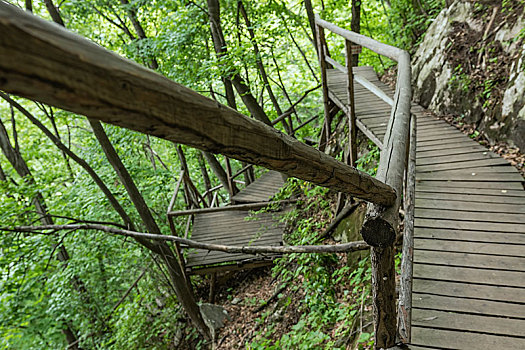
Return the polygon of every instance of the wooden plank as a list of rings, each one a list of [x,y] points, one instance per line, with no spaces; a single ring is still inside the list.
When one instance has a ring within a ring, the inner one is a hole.
[[[486,315],[500,317],[509,317],[521,319],[525,319],[525,305],[523,304],[502,302],[487,300],[471,299],[418,293],[413,293],[413,307],[420,309],[443,310],[441,311],[458,312],[480,315]]]
[[[452,163],[441,164],[427,165],[417,166],[416,171],[419,172],[438,171],[442,170],[465,169],[482,166],[501,165],[510,165],[509,162],[502,158],[495,158],[493,159],[488,159],[467,161]]]
[[[517,244],[504,244],[493,242],[465,241],[434,239],[425,239],[418,237],[415,249],[424,250],[469,253],[509,256],[525,258],[525,246]],[[525,267],[525,259],[522,262]],[[492,234],[492,236],[499,236],[496,234]]]
[[[454,127],[444,123],[436,123],[426,124],[422,124],[418,121],[418,134],[425,134],[428,132],[435,130],[444,130],[448,131],[450,130],[454,130],[458,131],[459,130]]]
[[[491,243],[501,243],[521,245],[525,245],[525,235],[518,233],[489,232],[483,231],[477,231],[459,230],[435,228],[417,227],[416,226],[414,236],[419,239],[423,239],[426,238],[439,240],[439,242],[446,240],[475,242],[484,243],[482,242]],[[525,249],[522,246],[520,249]]]
[[[456,210],[497,213],[504,213],[525,214],[525,203],[521,204],[499,204],[487,201],[488,202],[479,203],[467,201],[434,199],[426,199],[418,197],[416,200],[416,207],[424,209],[437,209]]]
[[[519,224],[525,228],[525,215],[521,214],[491,213],[484,213],[462,210],[425,209],[416,207],[415,212],[415,218],[439,219],[465,221],[473,221],[495,223],[512,223]]]
[[[458,267],[467,267],[510,271],[516,271],[525,272],[525,258],[505,256],[498,255],[498,256],[482,254],[475,254],[459,252],[448,252],[442,251],[420,250],[418,249],[419,241],[415,241],[414,262],[419,263]],[[525,279],[525,274],[521,277]]]
[[[518,182],[505,182],[471,181],[446,181],[434,180],[432,181],[420,180],[416,182],[416,190],[419,191],[425,190],[432,191],[437,188],[445,188],[448,192],[452,188],[456,188],[459,193],[478,193],[478,189],[496,190],[501,194],[507,194],[511,192],[515,192],[522,191],[522,185]]]
[[[278,229],[282,229],[282,225],[277,224],[270,220],[260,223],[249,223],[251,222],[241,223],[236,222],[229,224],[227,222],[223,222],[220,226],[216,226],[211,223],[210,224],[195,226],[193,228],[194,233],[203,232],[203,234],[198,234],[201,236],[207,232],[212,232],[223,231],[235,233],[240,232],[247,231],[263,233],[267,231],[272,231]],[[195,233],[192,237],[196,237]]]
[[[198,250],[191,249],[188,256],[194,259],[198,259],[206,257],[210,257],[216,258],[214,257],[231,256],[237,256],[234,254],[238,254],[252,256],[250,257],[255,258],[258,256],[254,254],[244,253],[246,254],[237,253],[233,254],[219,251],[209,251],[200,249]],[[282,245],[279,239],[275,239],[275,237],[269,237],[260,239],[250,242],[250,241],[237,244],[243,246],[250,247],[254,247],[263,245],[268,246],[282,246]]]
[[[253,241],[257,242],[262,240],[267,241],[271,240],[278,243],[282,242],[283,230],[281,229],[270,230],[259,233],[256,231],[249,230],[243,231],[234,231],[222,230],[211,233],[197,235],[193,234],[191,236],[192,239],[197,241],[207,243],[205,242],[230,245],[249,245]],[[233,244],[238,243],[240,244]]]
[[[260,256],[245,254],[229,254],[225,253],[221,254],[214,254],[210,253],[209,255],[193,256],[189,253],[186,265],[188,267],[205,266],[213,264],[232,262],[240,263],[248,261],[256,261],[260,259],[266,259],[278,256],[280,255],[275,254],[265,254],[264,257]]]
[[[429,345],[441,349],[464,349],[468,350],[477,349],[489,349],[493,350],[502,349],[525,349],[525,339],[505,336],[501,336],[458,331],[440,330],[415,326],[412,330],[412,343],[418,345]]]
[[[423,151],[417,151],[416,155],[416,159],[421,159],[433,157],[457,155],[461,154],[480,153],[484,153],[490,151],[478,144],[473,143],[469,146],[465,146],[460,148],[444,149],[439,148],[435,150]]]
[[[500,301],[515,304],[525,304],[525,288],[519,288],[498,286],[494,286],[479,284],[473,284],[458,282],[443,281],[424,279],[414,279],[413,284],[413,291],[419,293],[424,293],[428,294],[472,299],[494,301]]]
[[[525,181],[520,174],[513,172],[476,172],[469,170],[465,171],[462,169],[464,171],[460,171],[451,173],[438,172],[434,173],[419,173],[417,176],[417,180],[434,181],[476,181],[499,182],[516,182],[520,183]],[[501,168],[510,168],[504,166]]]
[[[446,123],[442,121],[437,119],[424,118],[419,117],[417,122],[418,128],[419,130],[419,127],[427,126],[431,127],[436,126],[440,127],[444,125],[446,125]]]
[[[415,227],[441,228],[445,228],[459,230],[467,230],[476,231],[495,232],[518,233],[525,233],[525,225],[519,225],[508,223],[497,223],[473,221],[464,221],[441,219],[435,219],[417,218],[416,216],[415,223]]]
[[[456,331],[461,331],[485,333],[510,336],[523,336],[523,331],[525,328],[525,320],[491,316],[484,316],[442,311],[418,309],[414,308],[412,312],[412,324],[415,326],[430,327],[436,329],[452,329]],[[525,339],[521,339],[523,340],[525,345]]]
[[[427,145],[434,144],[437,142],[444,143],[456,143],[457,141],[461,141],[466,139],[468,138],[464,135],[460,134],[453,132],[455,133],[446,134],[441,136],[441,137],[438,135],[430,137],[418,137],[417,142],[418,146],[423,146]]]
[[[490,159],[495,159],[493,158],[502,159],[497,155],[490,152],[474,152],[476,153],[471,153],[455,155],[450,155],[436,156],[429,158],[421,158],[417,159],[417,165],[419,166],[437,164],[453,163],[469,161],[477,160]]]
[[[469,283],[475,283],[496,286],[500,286],[525,288],[525,273],[517,271],[508,271],[463,267],[458,267],[434,265],[414,263],[414,278],[438,280],[445,281]]]
[[[525,198],[517,196],[509,196],[499,191],[494,195],[486,195],[480,194],[476,191],[471,191],[475,193],[463,194],[454,193],[454,189],[450,189],[449,193],[445,193],[429,191],[417,191],[417,198],[420,199],[439,200],[458,201],[465,201],[473,203],[490,203],[490,205],[495,204],[510,204],[525,205]]]
[[[416,184],[416,192],[454,194],[470,195],[471,194],[479,195],[496,196],[515,197],[521,201],[520,197],[525,197],[525,192],[519,185],[511,183],[512,184],[504,183],[496,184],[490,183],[492,188],[484,188],[480,186],[474,192],[472,188],[463,184],[458,185],[461,187],[445,186],[445,184],[458,184],[455,182],[445,182],[437,183],[420,181]],[[493,188],[501,186],[506,187],[510,185],[514,189],[496,188]]]
[[[477,167],[465,169],[461,169],[443,170],[439,171],[440,174],[451,174],[449,175],[459,174],[470,173],[468,174],[477,173],[508,173],[521,175],[517,169],[509,164],[508,166],[489,166]]]
[[[417,149],[417,153],[422,152],[435,150],[458,149],[458,148],[467,147],[475,145],[479,145],[478,143],[471,140],[465,139],[457,142],[444,144],[444,143],[436,141],[429,142],[428,141],[426,145],[418,145]]]
[[[418,131],[417,140],[418,142],[422,142],[436,140],[443,140],[452,139],[456,138],[459,136],[465,137],[465,135],[454,129],[440,128],[438,130],[434,130],[426,132],[422,132]]]

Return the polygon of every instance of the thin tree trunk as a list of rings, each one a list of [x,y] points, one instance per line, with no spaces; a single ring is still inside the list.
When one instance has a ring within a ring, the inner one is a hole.
[[[264,84],[264,86],[277,113],[278,116],[283,114],[282,110],[272,89],[264,66],[259,48],[256,39],[252,24],[249,19],[247,11],[242,1],[243,0],[239,0],[238,3],[240,12],[246,24],[247,29],[250,37],[256,58],[256,63],[260,74]],[[289,132],[291,132],[290,127],[285,122],[284,124],[287,128]]]
[[[0,91],[0,96],[15,107],[35,125],[61,150],[65,152],[68,156],[85,170],[92,178],[97,185],[102,191],[112,206],[117,212],[124,222],[125,225],[129,227],[135,227],[131,219],[111,192],[101,179],[85,160],[79,157],[64,144],[48,129],[36,118],[24,108],[5,94]]]
[[[360,33],[360,27],[361,5],[361,0],[352,0],[352,8],[351,27],[351,31],[358,33]],[[356,54],[352,55],[352,62],[353,66],[358,66],[359,54]]]
[[[126,12],[128,13],[128,17],[132,24],[139,39],[140,40],[146,39],[147,37],[144,30],[142,26],[138,20],[136,11],[132,7],[128,1],[129,0],[120,0],[121,4],[126,7]],[[148,64],[149,68],[154,69],[158,69],[159,65],[155,57],[149,57],[148,60],[149,60]]]
[[[181,263],[177,258],[172,249],[164,242],[152,242],[145,239],[136,239],[140,243],[147,242],[146,246],[154,246],[152,250],[162,257],[169,271],[173,286],[179,300],[201,334],[209,339],[209,329],[205,324],[197,304],[195,300],[191,286],[188,285],[185,273]],[[161,234],[161,230],[154,219],[144,199],[107,136],[101,124],[91,120],[89,121],[100,144],[108,160],[114,169],[125,188],[148,231],[155,234]]]
[[[137,238],[136,241],[152,251],[160,255],[164,260],[168,269],[175,290],[180,302],[188,314],[199,331],[206,339],[210,338],[209,329],[205,324],[198,306],[195,301],[191,287],[188,285],[187,280],[180,262],[171,249],[166,243],[152,242],[145,239]],[[99,122],[91,122],[99,132],[96,133],[97,139],[102,140],[101,145],[108,159],[114,168],[125,187],[147,229],[151,232],[160,234],[160,230],[153,218],[144,200],[110,142],[102,127]],[[133,227],[132,221],[113,195],[94,171],[86,162],[77,157],[84,165],[84,167],[103,191],[129,228]],[[145,34],[137,19],[135,13],[132,9],[128,9],[128,13],[140,39],[145,39]],[[32,123],[38,122],[47,132],[45,132],[53,141],[60,148],[67,152],[71,152],[70,158],[73,153],[47,130],[40,122],[33,117]],[[150,64],[150,68],[154,69],[158,68],[158,63],[154,57]],[[52,19],[63,26],[65,26],[57,11],[58,19]],[[129,5],[128,0],[121,0],[122,4]],[[31,119],[29,113],[25,110],[27,117]],[[104,140],[108,142],[103,145]],[[47,4],[50,0],[45,0]]]
[[[295,39],[295,38],[289,28],[285,18],[282,14],[283,13],[279,13],[279,15],[283,23],[283,25],[287,31],[292,41],[303,58],[304,61],[307,66],[308,67],[317,83],[319,83],[319,79],[312,66],[308,60],[305,53],[304,52],[299,45]]]
[[[244,81],[237,73],[229,74],[225,77],[230,80],[250,113],[254,118],[266,124],[271,126],[271,122],[261,106],[257,102],[257,101]],[[207,0],[209,19],[212,37],[214,45],[215,51],[218,57],[222,56],[227,52],[227,48],[226,44],[220,23],[220,5],[218,0]]]
[[[60,25],[65,27],[65,25],[59,13],[52,0],[44,0],[45,5],[48,12],[54,22]]]
[[[200,169],[204,182],[207,194],[206,197],[208,201],[209,204],[211,205],[213,199],[213,195],[210,191],[211,187],[211,182],[206,168],[206,164],[204,159],[202,153],[198,152],[197,154],[197,158]]]
[[[204,157],[210,166],[210,167],[219,180],[223,187],[227,190],[229,189],[229,182],[228,177],[225,171],[219,162],[216,158],[214,154],[207,152],[202,152]],[[233,193],[230,193],[230,197],[234,195],[238,192],[238,188],[236,186],[233,182]]]
[[[317,37],[316,33],[315,16],[315,15],[311,0],[304,0],[304,2],[310,27],[312,32],[312,37],[315,38]],[[316,40],[312,40],[313,43],[317,53],[319,53],[319,50],[318,45]]]
[[[25,0],[25,7],[26,11],[31,12],[29,13],[33,13],[33,11],[32,0]]]

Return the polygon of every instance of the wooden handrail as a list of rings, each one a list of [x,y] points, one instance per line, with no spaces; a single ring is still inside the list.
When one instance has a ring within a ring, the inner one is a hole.
[[[270,205],[281,204],[288,204],[297,202],[297,200],[291,199],[292,200],[273,201],[259,202],[235,205],[229,205],[221,207],[198,208],[186,210],[167,212],[168,217],[173,217],[191,215],[200,213],[201,214],[219,212],[225,211],[246,210],[250,210],[259,209]]]
[[[258,165],[369,201],[385,205],[393,204],[397,196],[391,187],[372,177],[286,135],[258,121],[249,118],[129,60],[123,58],[65,29],[31,15],[11,5],[0,2],[0,90],[58,107],[108,123],[120,126],[214,153],[221,153],[229,157]]]
[[[329,22],[323,20],[316,14],[315,21],[320,38],[324,28],[342,37],[347,41],[355,43],[398,62],[398,68],[396,89],[393,101],[385,97],[370,85],[365,82],[365,86],[392,106],[391,114],[383,142],[383,146],[376,178],[392,186],[398,195],[394,204],[386,206],[382,205],[369,204],[365,221],[360,234],[371,247],[372,275],[375,333],[376,339],[375,348],[390,348],[395,345],[397,333],[396,320],[394,255],[393,245],[397,234],[399,222],[399,210],[401,203],[400,196],[403,192],[403,183],[407,160],[407,147],[409,142],[410,105],[412,96],[411,87],[411,70],[409,54],[401,49],[384,44],[360,34],[343,29]],[[342,71],[351,72],[351,66],[344,67],[327,56],[319,44],[319,54],[322,73],[326,68],[326,61]],[[326,72],[323,76],[323,86],[327,86]],[[354,108],[353,101],[349,101],[351,110]],[[328,88],[325,89],[328,97]],[[353,73],[348,77],[354,77]]]

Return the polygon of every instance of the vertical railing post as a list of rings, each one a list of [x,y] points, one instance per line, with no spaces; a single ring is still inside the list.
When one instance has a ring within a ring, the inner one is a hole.
[[[231,165],[230,160],[228,157],[225,157],[226,166],[226,170],[228,183],[228,189],[230,197],[230,200],[235,195],[234,190],[233,182]]]
[[[316,24],[316,33],[319,51],[319,61],[321,69],[322,85],[323,96],[324,114],[324,133],[320,136],[319,149],[324,150],[329,139],[331,132],[331,127],[329,99],[328,85],[327,72],[327,67],[325,58],[326,54],[326,41],[324,33],[324,28]]]
[[[406,188],[404,198],[404,204],[405,214],[404,223],[403,246],[401,266],[401,275],[399,295],[398,314],[398,332],[400,340],[404,343],[409,343],[411,340],[411,324],[412,302],[413,251],[414,239],[414,215],[415,193],[416,134],[416,115],[411,115],[410,143],[406,174]]]
[[[357,136],[355,107],[354,90],[353,68],[352,51],[352,44],[349,40],[345,40],[346,61],[347,75],[347,84],[348,106],[347,113],[349,132],[348,138],[349,152],[349,162],[348,164],[354,167],[356,166],[357,156],[357,142],[356,140]]]
[[[371,247],[372,283],[373,307],[373,311],[375,331],[375,340],[374,349],[387,349],[395,345],[396,339],[396,305],[395,280],[394,247],[392,243],[384,247]]]

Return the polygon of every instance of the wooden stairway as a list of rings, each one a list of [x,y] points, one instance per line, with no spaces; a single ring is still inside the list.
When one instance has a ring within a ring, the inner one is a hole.
[[[525,194],[522,176],[507,161],[483,147],[444,121],[426,115],[420,106],[412,105],[412,113],[417,117],[416,188],[414,244],[412,330],[411,349],[525,349]],[[363,132],[374,135],[378,141],[384,139],[391,108],[387,103],[355,82],[356,113]],[[331,98],[342,108],[346,107],[346,75],[336,70],[329,70],[327,76]],[[394,92],[379,80],[371,67],[357,67],[355,74],[364,76],[392,98]]]
[[[283,244],[283,236],[285,224],[279,220],[283,211],[260,213],[255,215],[246,210],[228,210],[209,213],[195,213],[191,238],[198,242],[240,246],[261,245],[270,246],[274,245],[278,246]],[[190,249],[187,255],[186,267],[189,274],[204,274],[227,270],[250,268],[270,264],[277,255],[273,254],[255,256],[250,254],[231,254],[223,252]],[[231,201],[246,203],[267,202],[284,186],[284,180],[280,173],[273,171],[269,171],[234,196]]]

